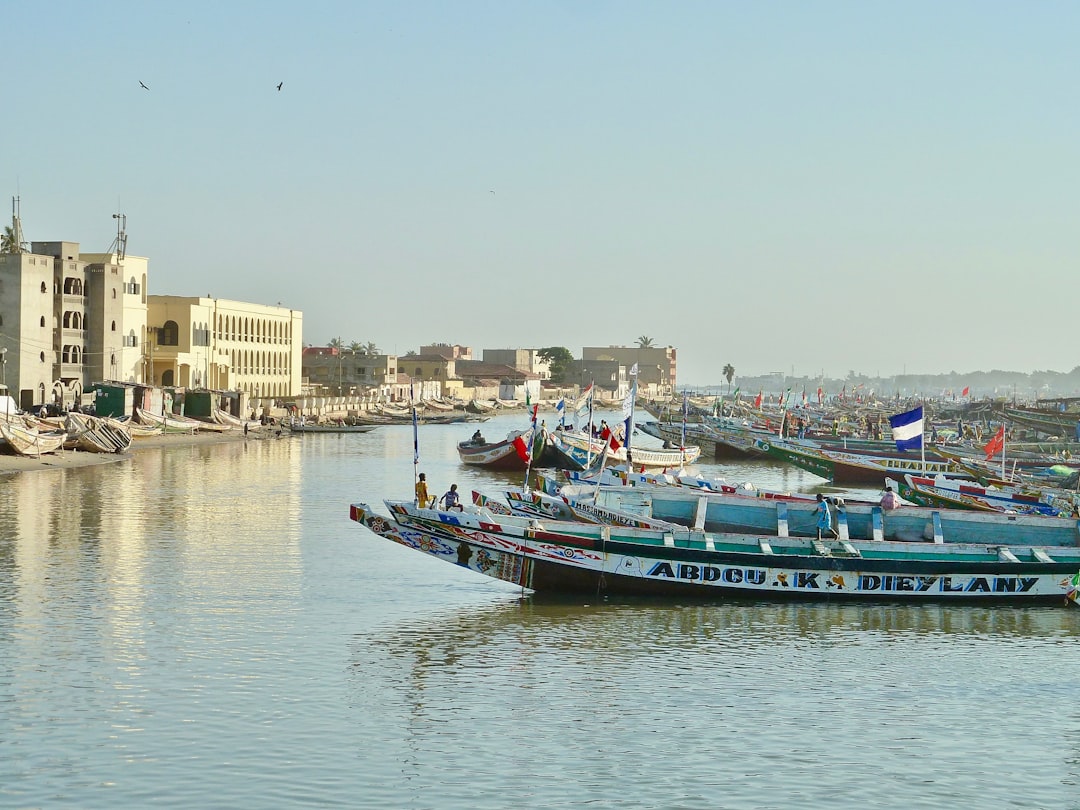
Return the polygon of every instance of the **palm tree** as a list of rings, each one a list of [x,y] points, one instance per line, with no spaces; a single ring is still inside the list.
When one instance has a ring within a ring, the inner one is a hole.
[[[352,341],[349,345],[349,351],[353,354],[365,354],[365,344],[356,341]]]
[[[653,338],[644,335],[637,338],[637,343],[639,348],[647,349],[653,347]]]
[[[365,349],[365,353],[372,356],[380,354],[381,352],[376,343],[369,341],[366,345]]]
[[[3,235],[0,238],[0,253],[9,254],[15,254],[23,252],[21,245],[17,242],[15,232],[12,226],[5,226]]]
[[[722,372],[727,381],[729,389],[729,395],[730,393],[732,380],[735,374],[735,370],[733,366],[729,363],[723,367]]]
[[[338,364],[338,378],[337,395],[341,397],[343,388],[342,379],[342,354],[345,344],[342,338],[340,336],[329,339],[327,346],[337,350]]]

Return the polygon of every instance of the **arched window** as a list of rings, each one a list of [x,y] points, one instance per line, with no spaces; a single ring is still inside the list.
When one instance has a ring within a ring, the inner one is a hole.
[[[174,372],[171,368],[162,373],[161,382],[161,386],[174,386]]]
[[[111,296],[114,301],[117,297],[117,291],[115,287],[113,287],[111,292]]]
[[[45,282],[43,281],[40,288],[41,293],[46,294],[48,290],[47,291],[47,286]]]
[[[45,361],[45,354],[42,350],[42,352],[40,352],[40,360],[43,364]]]
[[[111,322],[111,331],[114,332],[116,331],[116,324],[115,320]]]
[[[166,346],[177,346],[178,342],[179,330],[178,325],[175,321],[167,320],[160,331],[159,345]]]

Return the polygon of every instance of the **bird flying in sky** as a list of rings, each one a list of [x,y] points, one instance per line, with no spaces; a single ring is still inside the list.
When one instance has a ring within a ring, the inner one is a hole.
[[[139,83],[142,88],[148,90],[150,90],[151,89],[140,80]]]
[[[277,86],[277,90],[280,92],[282,88],[283,84],[283,82],[280,82]]]

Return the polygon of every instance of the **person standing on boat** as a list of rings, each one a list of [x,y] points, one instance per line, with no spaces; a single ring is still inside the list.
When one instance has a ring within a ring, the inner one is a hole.
[[[455,482],[446,493],[441,497],[446,511],[456,509],[463,512],[463,507],[460,501],[460,497],[458,491],[458,486]]]
[[[831,515],[828,502],[821,493],[817,493],[817,505],[816,509],[817,515],[817,539],[821,541],[823,530],[827,532],[832,532]]]
[[[428,492],[428,488],[425,473],[419,473],[417,482],[415,487],[416,497],[416,503],[419,508],[426,508],[431,504],[431,499]]]

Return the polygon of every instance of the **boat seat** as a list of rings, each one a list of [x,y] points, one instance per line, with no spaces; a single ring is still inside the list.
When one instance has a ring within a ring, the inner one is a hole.
[[[845,554],[852,557],[861,557],[861,552],[857,549],[849,542],[846,540],[842,540],[840,544]]]
[[[770,555],[775,553],[772,548],[769,542],[764,539],[759,539],[759,546],[763,554]]]
[[[783,538],[789,537],[788,518],[788,506],[786,502],[780,501],[776,502],[777,520],[777,536]]]
[[[871,535],[869,539],[876,542],[882,542],[884,538],[883,523],[883,512],[880,507],[876,506],[871,508]]]
[[[936,511],[932,513],[933,543],[939,544],[944,543],[940,516],[939,512]]]
[[[1009,548],[1003,546],[998,548],[998,557],[1000,561],[1007,562],[1021,562]]]
[[[675,542],[673,533],[669,532],[665,532],[663,535],[664,546],[669,547],[675,547]]]
[[[1038,548],[1031,548],[1031,554],[1035,561],[1043,563],[1051,563],[1055,561],[1043,550]]]
[[[812,546],[815,552],[820,556],[831,556],[831,552],[824,544],[821,540],[814,539],[812,542]]]

